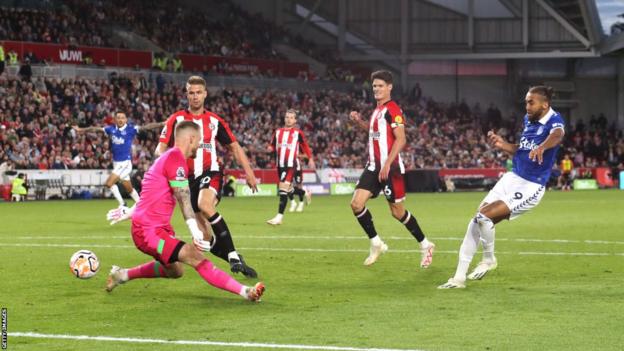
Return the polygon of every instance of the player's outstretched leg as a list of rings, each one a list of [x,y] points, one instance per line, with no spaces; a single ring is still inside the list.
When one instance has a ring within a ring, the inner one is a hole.
[[[171,267],[168,272],[159,261],[153,261],[131,268],[125,269],[115,265],[112,266],[110,273],[107,279],[106,289],[109,293],[118,286],[127,282],[128,281],[136,279],[157,278],[178,278],[182,276],[183,272],[180,267]]]
[[[193,267],[204,280],[211,285],[220,289],[228,291],[232,293],[237,294],[246,299],[252,301],[259,301],[265,290],[263,283],[258,283],[253,287],[249,287],[241,284],[225,272],[214,266],[211,262],[204,258],[202,254],[193,246],[185,243],[178,256],[180,261]]]

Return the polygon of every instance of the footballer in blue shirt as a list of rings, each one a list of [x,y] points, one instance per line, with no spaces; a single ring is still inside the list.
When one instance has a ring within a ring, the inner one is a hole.
[[[120,180],[128,194],[137,202],[139,198],[139,193],[131,186],[130,177],[132,170],[132,146],[134,138],[141,129],[146,129],[159,128],[163,126],[164,122],[153,123],[147,124],[141,127],[129,123],[126,114],[121,111],[115,112],[115,124],[104,127],[96,127],[80,128],[76,126],[72,127],[79,133],[86,132],[103,132],[109,136],[113,161],[113,170],[104,184],[110,189],[120,206],[126,205],[125,204],[118,187],[116,183]]]
[[[482,202],[476,215],[470,221],[459,252],[459,261],[455,275],[444,284],[440,285],[439,289],[465,288],[466,279],[473,280],[480,280],[490,271],[496,269],[497,261],[494,255],[495,224],[505,219],[512,220],[538,205],[545,192],[545,186],[549,178],[552,167],[556,161],[557,151],[564,135],[564,121],[561,115],[550,107],[554,91],[551,87],[543,86],[531,87],[525,97],[526,114],[524,118],[524,127],[519,144],[510,144],[491,130],[488,134],[489,145],[513,156],[513,170],[504,174]],[[468,269],[481,241],[484,254],[482,260],[468,276]]]

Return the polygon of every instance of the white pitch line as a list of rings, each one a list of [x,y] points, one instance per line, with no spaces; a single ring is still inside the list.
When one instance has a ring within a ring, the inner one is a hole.
[[[239,247],[237,250],[275,252],[307,252],[330,253],[368,253],[369,249],[332,249],[310,248],[282,248],[260,247]],[[0,243],[0,247],[24,247],[43,248],[56,247],[79,248],[116,248],[133,249],[136,247],[129,245],[113,245],[91,244],[61,244],[39,243]],[[522,252],[498,251],[497,254],[510,255],[549,255],[572,256],[624,256],[624,253],[607,253],[585,252]],[[420,249],[390,249],[387,253],[420,253]],[[442,254],[458,254],[458,251],[454,250],[445,251],[443,250],[436,250],[435,253]]]
[[[337,236],[315,235],[236,235],[235,238],[246,239],[269,240],[299,240],[303,239],[308,240],[362,240],[366,237],[362,235],[352,236]],[[519,238],[496,238],[497,241],[515,242],[554,243],[573,243],[596,244],[609,244],[624,245],[624,241],[592,240],[549,239]],[[77,236],[13,236],[6,239],[25,240],[39,240],[43,239],[58,240],[70,239],[74,240],[78,238],[83,239],[91,239],[95,240],[102,239],[131,239],[131,235],[117,236],[102,236],[100,235],[94,236],[75,235]],[[431,239],[442,241],[462,241],[464,237],[439,237],[431,236]],[[414,239],[408,235],[404,236],[384,236],[385,239],[392,240],[400,240],[413,241]]]
[[[100,336],[74,335],[56,334],[45,334],[29,332],[9,332],[8,337],[23,337],[47,339],[63,339],[87,341],[102,341],[115,342],[138,343],[172,344],[181,345],[194,345],[209,346],[232,347],[255,348],[281,349],[304,350],[318,350],[341,351],[422,351],[424,350],[412,349],[369,348],[348,347],[334,346],[311,345],[289,344],[259,343],[255,342],[226,342],[214,341],[192,340],[172,340],[156,339],[136,338],[122,337]]]

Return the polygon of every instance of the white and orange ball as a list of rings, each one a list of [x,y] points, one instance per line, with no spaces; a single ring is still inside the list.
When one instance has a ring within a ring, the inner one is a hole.
[[[97,272],[99,268],[100,264],[98,259],[96,255],[92,252],[88,250],[81,250],[74,253],[71,258],[69,264],[70,270],[72,274],[78,278],[83,279],[88,279],[94,276]]]

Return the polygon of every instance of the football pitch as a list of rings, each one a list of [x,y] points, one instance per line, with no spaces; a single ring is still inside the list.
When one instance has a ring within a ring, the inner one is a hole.
[[[186,267],[185,276],[177,280],[149,279],[132,281],[107,294],[103,289],[110,265],[132,266],[148,261],[148,257],[133,247],[128,221],[111,227],[105,220],[106,211],[117,204],[110,200],[0,203],[0,305],[6,309],[7,350],[262,350],[274,349],[325,350],[399,349],[409,350],[621,350],[624,344],[624,191],[547,192],[538,208],[514,221],[498,224],[496,248],[499,267],[480,281],[469,281],[466,289],[441,291],[435,288],[454,274],[458,251],[468,223],[484,193],[431,194],[408,194],[407,207],[416,215],[425,233],[438,246],[430,269],[420,270],[418,244],[401,224],[392,218],[383,198],[368,202],[378,231],[391,249],[371,268],[362,265],[370,244],[349,209],[350,196],[316,197],[303,213],[286,213],[282,226],[272,227],[264,223],[276,213],[278,198],[226,198],[218,208],[228,223],[239,251],[258,272],[268,288],[262,302],[255,304],[207,285],[193,270]],[[68,262],[71,254],[80,249],[94,250],[101,262],[100,272],[90,280],[79,280],[69,273]],[[190,236],[177,208],[173,223],[179,237],[186,241]],[[209,259],[229,272],[228,264],[209,255]],[[235,275],[240,282],[250,285],[256,281]],[[478,252],[473,264],[481,260]]]

